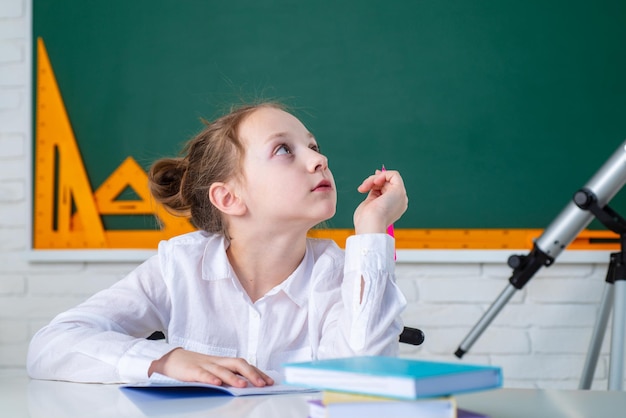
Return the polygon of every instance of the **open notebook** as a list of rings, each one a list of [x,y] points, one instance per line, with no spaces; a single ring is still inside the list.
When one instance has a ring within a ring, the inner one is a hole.
[[[279,375],[269,374],[277,383],[271,386],[259,387],[251,385],[244,388],[238,388],[230,386],[220,386],[202,383],[192,382],[183,382],[154,372],[148,381],[130,384],[120,386],[123,388],[159,389],[172,388],[202,388],[207,390],[207,392],[220,393],[225,395],[238,396],[254,395],[273,394],[298,393],[315,392],[319,390],[278,383],[282,380]]]

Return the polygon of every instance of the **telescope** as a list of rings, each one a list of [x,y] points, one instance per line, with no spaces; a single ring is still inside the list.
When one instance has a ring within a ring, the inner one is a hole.
[[[619,229],[620,234],[626,234],[626,224],[619,215],[607,206],[610,201],[626,183],[626,140],[617,149],[584,186],[574,194],[572,199],[561,212],[535,241],[532,250],[526,255],[512,255],[508,260],[508,264],[513,270],[509,283],[461,343],[454,354],[461,359],[518,289],[522,289],[543,266],[550,267],[561,253],[595,217],[612,230]],[[616,375],[621,387],[622,357],[614,359],[613,350],[623,352],[624,328],[623,323],[614,319],[612,339],[618,346],[613,345],[611,353],[611,374]],[[615,280],[613,287],[615,294],[615,319],[620,315],[626,315],[626,277],[620,280]],[[609,379],[609,387],[613,383]],[[626,240],[622,239],[623,245]]]

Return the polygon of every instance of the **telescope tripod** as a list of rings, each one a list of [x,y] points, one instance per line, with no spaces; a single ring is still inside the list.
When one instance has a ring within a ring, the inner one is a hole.
[[[579,385],[579,389],[590,389],[611,310],[613,308],[613,318],[611,339],[608,390],[621,390],[623,385],[624,341],[626,334],[626,221],[609,207],[600,208],[592,193],[585,189],[575,193],[574,200],[581,209],[589,210],[606,226],[614,232],[619,233],[620,251],[610,255],[610,261],[605,281],[605,287],[601,301],[600,308],[591,339]]]
[[[529,254],[511,256],[507,263],[514,269],[507,286],[470,331],[456,350],[455,355],[460,358],[467,352],[517,290],[521,290],[540,268],[551,266],[559,255],[592,220],[594,216],[607,227],[620,235],[621,252],[611,254],[611,261],[607,275],[607,285],[602,300],[601,311],[597,320],[582,378],[580,384],[580,388],[589,388],[591,383],[609,314],[614,303],[609,389],[621,389],[623,382],[623,363],[626,314],[626,255],[624,251],[626,247],[626,221],[606,205],[626,183],[626,142],[625,140],[582,189],[575,193],[574,197],[534,243],[533,248]]]

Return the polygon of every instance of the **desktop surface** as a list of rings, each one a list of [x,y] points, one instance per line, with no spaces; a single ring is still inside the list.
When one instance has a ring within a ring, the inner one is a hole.
[[[171,417],[213,417],[306,418],[308,414],[307,399],[318,398],[319,394],[301,394],[246,396],[238,397],[206,395],[191,391],[167,397],[157,397],[144,392],[123,390],[119,385],[84,384],[50,381],[30,380],[23,369],[0,370],[0,410],[3,416],[15,418],[24,417],[144,417],[148,416]],[[541,390],[536,389],[499,389],[456,396],[458,407],[498,418],[543,418],[577,417],[604,418],[621,416],[626,410],[626,392],[618,391]]]

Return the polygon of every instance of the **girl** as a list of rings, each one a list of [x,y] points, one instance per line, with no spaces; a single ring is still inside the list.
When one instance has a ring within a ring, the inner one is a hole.
[[[111,288],[101,291],[74,309],[61,314],[32,338],[26,367],[32,378],[90,382],[133,382],[146,380],[154,371],[180,380],[245,387],[248,381],[259,387],[275,383],[264,371],[280,371],[282,363],[354,355],[396,355],[402,324],[399,315],[407,302],[394,282],[394,242],[385,229],[405,212],[408,201],[400,174],[394,171],[378,171],[364,180],[357,190],[368,195],[354,213],[355,234],[347,240],[345,253],[331,241],[306,238],[311,227],[334,216],[336,205],[336,187],[325,156],[320,153],[315,138],[298,119],[273,102],[242,107],[212,122],[187,145],[184,158],[158,160],[150,170],[150,186],[154,197],[172,211],[190,217],[198,231],[159,243],[158,252]],[[145,339],[156,330],[164,332],[166,340]]]

